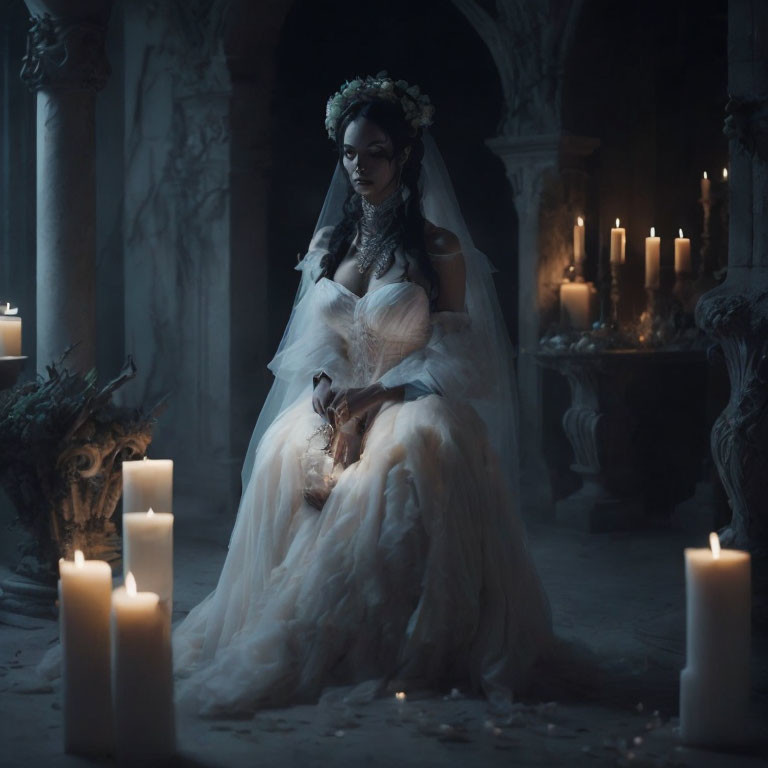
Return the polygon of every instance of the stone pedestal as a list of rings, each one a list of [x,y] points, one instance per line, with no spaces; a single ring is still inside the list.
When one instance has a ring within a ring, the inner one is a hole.
[[[47,365],[58,359],[69,346],[76,345],[68,361],[70,367],[83,371],[93,367],[95,360],[95,226],[96,212],[94,118],[96,92],[105,84],[109,71],[104,42],[111,1],[91,2],[87,0],[63,3],[52,0],[28,0],[27,5],[32,15],[28,44],[21,77],[37,95],[37,370],[42,373]]]
[[[730,215],[728,276],[724,283],[700,298],[696,310],[696,323],[717,339],[723,350],[731,384],[729,403],[713,425],[711,437],[712,454],[724,485],[732,512],[732,521],[719,535],[724,545],[752,550],[763,564],[768,553],[768,449],[768,288],[768,161],[768,4],[757,0],[730,0],[728,26],[729,84],[730,101],[727,107],[726,133],[729,137],[730,161],[729,188]],[[755,562],[755,577],[766,578],[762,568]]]

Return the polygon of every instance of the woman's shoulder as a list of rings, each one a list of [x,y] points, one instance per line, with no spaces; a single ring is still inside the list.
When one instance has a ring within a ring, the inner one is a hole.
[[[454,233],[447,229],[437,226],[430,222],[425,220],[424,236],[425,246],[428,255],[434,260],[446,259],[461,254],[461,245],[459,239]]]

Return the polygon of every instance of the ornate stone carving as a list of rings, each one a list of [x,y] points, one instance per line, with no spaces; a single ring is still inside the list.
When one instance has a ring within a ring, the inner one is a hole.
[[[110,70],[105,48],[105,27],[91,22],[56,19],[47,13],[42,16],[32,16],[27,39],[27,49],[20,76],[31,90],[48,89],[100,90],[106,83]]]
[[[768,517],[765,513],[765,504],[768,497],[768,286],[753,280],[745,281],[735,292],[732,279],[711,291],[699,300],[696,311],[697,325],[709,332],[721,343],[731,383],[729,402],[714,424],[711,435],[711,451],[731,505],[732,521],[719,535],[725,545],[748,549],[757,553],[768,554]]]

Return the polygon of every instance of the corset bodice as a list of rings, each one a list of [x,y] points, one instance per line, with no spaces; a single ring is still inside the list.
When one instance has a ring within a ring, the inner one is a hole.
[[[376,380],[405,357],[426,345],[431,333],[429,300],[423,288],[416,283],[404,281],[385,284],[359,297],[337,282],[326,280],[328,293],[324,306],[324,321],[341,335],[345,341],[354,385],[362,386]]]

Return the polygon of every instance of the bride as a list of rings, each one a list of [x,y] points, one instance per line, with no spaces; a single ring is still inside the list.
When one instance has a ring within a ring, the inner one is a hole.
[[[271,369],[276,379],[256,426],[243,471],[244,490],[218,587],[174,630],[174,654],[180,702],[202,715],[244,714],[261,707],[316,701],[325,687],[375,680],[378,686],[460,688],[507,700],[524,685],[532,664],[551,639],[549,608],[529,553],[517,510],[514,388],[511,352],[486,258],[474,248],[454,198],[450,180],[427,130],[434,108],[418,87],[382,74],[348,82],[327,102],[326,127],[338,150],[339,162],[309,250],[297,268],[303,273],[292,315]]]

